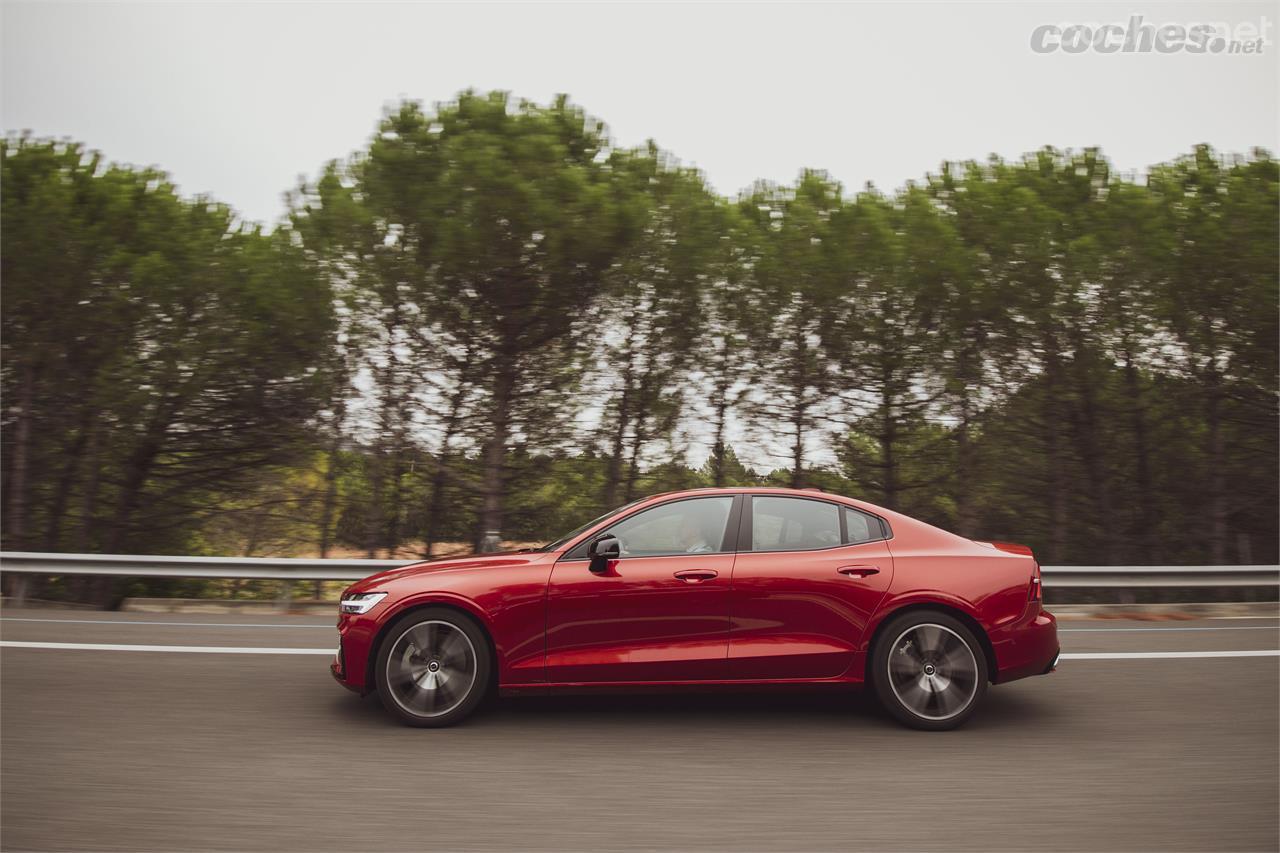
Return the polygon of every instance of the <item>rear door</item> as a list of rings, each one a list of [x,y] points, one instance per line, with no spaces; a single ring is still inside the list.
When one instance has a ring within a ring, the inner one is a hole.
[[[848,669],[870,618],[883,597],[892,578],[893,560],[887,544],[888,526],[879,518],[822,498],[753,495],[744,508],[730,604],[729,678],[738,679],[805,679],[838,677]]]
[[[592,538],[608,533],[619,538],[623,553],[601,574],[590,572],[585,541],[556,563],[548,586],[546,677],[552,683],[662,682],[725,679],[728,642],[728,601],[742,496],[729,495],[679,499],[632,513]]]

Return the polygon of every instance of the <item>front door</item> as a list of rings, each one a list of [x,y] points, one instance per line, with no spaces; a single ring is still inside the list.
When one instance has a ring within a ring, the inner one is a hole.
[[[546,678],[549,683],[668,682],[725,679],[728,638],[728,598],[734,563],[740,496],[711,496],[676,500],[632,513],[591,538],[595,540],[606,533],[619,539],[622,554],[601,573],[590,572],[585,541],[555,564],[547,591]]]

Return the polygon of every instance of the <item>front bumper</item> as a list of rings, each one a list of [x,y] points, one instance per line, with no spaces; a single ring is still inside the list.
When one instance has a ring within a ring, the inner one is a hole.
[[[330,670],[335,680],[348,689],[361,695],[369,693],[372,688],[367,673],[371,647],[378,630],[378,622],[368,615],[340,614],[337,622],[338,640],[338,649],[330,665]]]

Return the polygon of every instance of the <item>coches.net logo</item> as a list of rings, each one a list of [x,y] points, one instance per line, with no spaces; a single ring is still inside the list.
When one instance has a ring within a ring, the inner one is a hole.
[[[1032,51],[1041,54],[1051,54],[1059,51],[1069,54],[1093,53],[1106,54],[1158,53],[1223,54],[1258,55],[1272,44],[1270,31],[1274,23],[1264,15],[1258,22],[1246,21],[1233,24],[1222,22],[1183,22],[1147,23],[1141,15],[1131,15],[1127,22],[1058,24],[1042,24],[1032,31],[1030,41]]]

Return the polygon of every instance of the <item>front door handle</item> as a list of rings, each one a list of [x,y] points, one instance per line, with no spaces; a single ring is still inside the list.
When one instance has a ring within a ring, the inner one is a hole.
[[[707,569],[697,569],[695,570],[684,570],[675,572],[674,577],[688,583],[694,584],[715,579],[718,575],[718,571]]]
[[[842,567],[837,570],[838,573],[853,578],[864,578],[879,573],[878,567],[865,565],[852,565]]]

